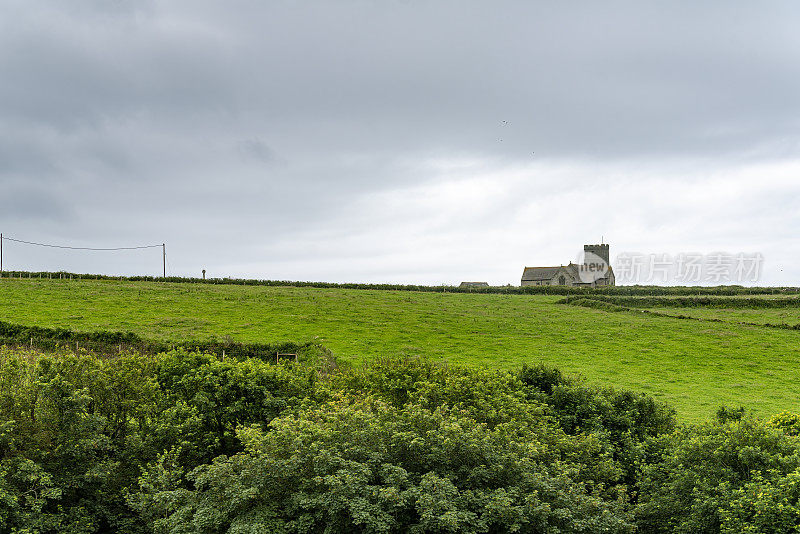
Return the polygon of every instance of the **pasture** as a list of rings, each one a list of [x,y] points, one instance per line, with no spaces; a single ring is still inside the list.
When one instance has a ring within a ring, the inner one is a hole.
[[[376,358],[391,356],[423,356],[439,361],[501,369],[517,369],[524,363],[546,362],[570,374],[581,374],[587,381],[645,392],[676,407],[680,421],[690,422],[708,419],[720,405],[744,405],[759,415],[768,416],[784,410],[796,410],[800,394],[800,331],[737,324],[736,317],[747,317],[748,322],[775,322],[774,315],[782,312],[781,322],[800,322],[798,308],[736,310],[693,308],[684,311],[702,318],[730,318],[730,323],[681,319],[634,312],[610,312],[558,303],[560,296],[439,293],[347,289],[190,284],[154,282],[3,279],[0,284],[0,320],[27,325],[68,328],[81,331],[122,330],[161,340],[201,340],[230,338],[242,342],[316,341],[331,349],[337,358],[355,365]],[[657,312],[684,313],[683,309],[658,308]]]

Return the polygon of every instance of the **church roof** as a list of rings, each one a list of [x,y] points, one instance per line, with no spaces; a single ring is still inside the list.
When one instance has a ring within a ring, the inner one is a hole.
[[[522,281],[541,281],[550,280],[555,277],[559,270],[566,270],[576,281],[580,279],[579,265],[570,262],[567,266],[541,267],[525,267],[522,276]],[[609,277],[609,273],[613,272],[609,265],[608,270],[609,272],[600,278],[604,279]]]
[[[570,263],[566,268],[572,273],[576,280],[580,278],[579,266],[578,265],[571,262]]]
[[[549,280],[553,278],[559,270],[563,269],[563,266],[557,266],[553,267],[525,267],[522,277],[522,281],[538,281]]]

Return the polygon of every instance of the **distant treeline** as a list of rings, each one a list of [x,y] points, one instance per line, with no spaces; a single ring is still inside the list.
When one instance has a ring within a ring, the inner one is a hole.
[[[55,272],[4,271],[1,277],[8,278],[35,279],[43,278],[60,279],[137,281],[198,284],[301,287],[429,292],[504,294],[564,295],[668,296],[672,295],[725,296],[779,294],[796,293],[800,292],[800,287],[747,287],[734,285],[722,286],[646,286],[642,285],[599,287],[594,288],[566,286],[516,286],[462,287],[447,285],[388,284],[368,283],[345,283],[229,278],[210,278],[206,279],[189,277],[117,276],[81,273]]]
[[[50,328],[35,326],[26,326],[0,321],[0,344],[29,347],[41,350],[73,349],[78,350],[82,349],[101,354],[116,354],[122,352],[137,352],[141,354],[154,354],[179,349],[239,359],[252,358],[274,362],[280,357],[304,359],[312,355],[317,356],[323,353],[327,353],[327,349],[318,344],[289,342],[275,343],[245,343],[226,340],[186,341],[174,342],[146,339],[132,332],[105,331],[85,332],[78,332],[63,328]]]

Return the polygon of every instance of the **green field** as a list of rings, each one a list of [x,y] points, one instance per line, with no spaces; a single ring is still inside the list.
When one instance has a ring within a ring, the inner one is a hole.
[[[591,382],[616,385],[648,393],[675,406],[682,421],[706,420],[722,404],[746,406],[764,417],[785,410],[797,410],[800,397],[800,332],[763,327],[670,318],[632,312],[617,313],[560,304],[557,296],[477,294],[136,282],[1,279],[0,284],[0,320],[27,325],[70,328],[77,330],[124,330],[163,340],[225,338],[247,342],[316,341],[331,349],[336,357],[355,364],[371,358],[399,355],[425,356],[438,360],[505,369],[517,368],[524,363],[546,362],[573,374],[581,374]],[[796,310],[737,310],[768,317],[776,313],[798,314]],[[712,316],[726,310],[692,309],[686,315],[699,312]]]

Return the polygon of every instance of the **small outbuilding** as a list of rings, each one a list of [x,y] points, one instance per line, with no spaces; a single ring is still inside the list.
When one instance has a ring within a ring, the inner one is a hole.
[[[486,288],[490,287],[488,283],[486,282],[461,282],[459,288]]]

